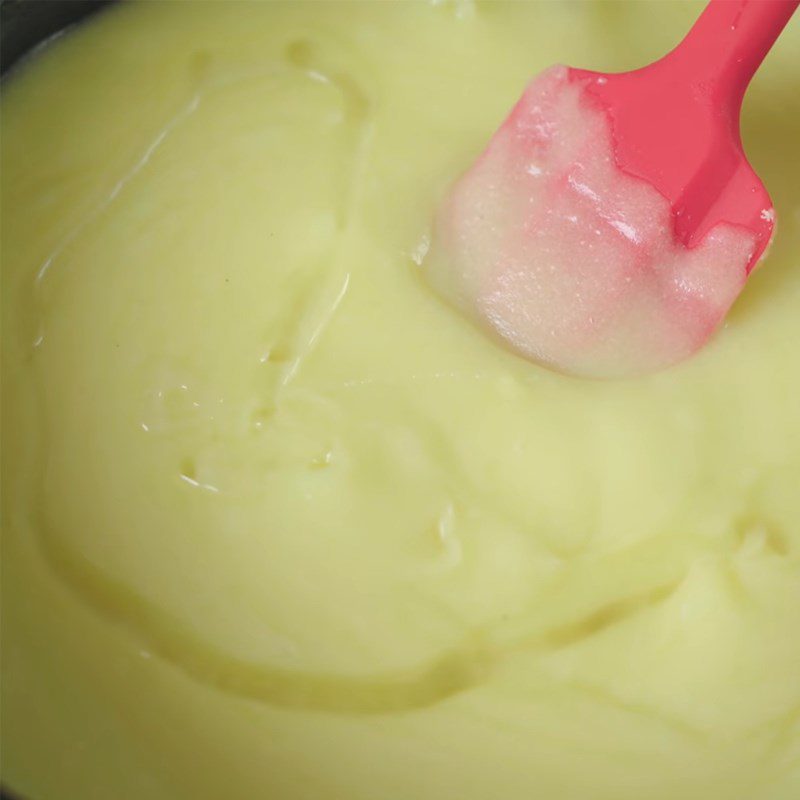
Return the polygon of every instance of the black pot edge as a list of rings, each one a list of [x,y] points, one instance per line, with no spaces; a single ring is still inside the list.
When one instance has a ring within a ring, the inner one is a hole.
[[[114,0],[0,0],[0,74],[4,75],[16,64],[41,43],[100,10]]]

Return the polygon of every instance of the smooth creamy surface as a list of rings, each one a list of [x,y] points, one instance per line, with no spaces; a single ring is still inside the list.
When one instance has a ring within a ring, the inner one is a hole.
[[[536,77],[474,165],[456,182],[439,212],[434,251],[425,266],[432,285],[523,355],[566,372],[597,377],[614,377],[658,370],[686,358],[708,342],[743,286],[756,241],[750,232],[728,225],[716,225],[697,246],[689,249],[676,240],[671,205],[651,184],[622,172],[614,162],[613,135],[607,115],[586,96],[583,85],[570,81],[567,67],[555,65]]]
[[[748,94],[744,134],[752,161],[772,192],[783,223],[767,269],[757,274],[720,335],[697,358],[652,378],[604,383],[566,378],[511,355],[438,298],[419,274],[441,192],[470,164],[530,76],[556,60],[609,71],[646,63],[675,42],[699,8],[681,4],[158,3],[125,4],[52,46],[8,81],[2,106],[3,490],[3,780],[31,800],[406,800],[794,800],[800,791],[800,309],[799,26],[792,25]]]

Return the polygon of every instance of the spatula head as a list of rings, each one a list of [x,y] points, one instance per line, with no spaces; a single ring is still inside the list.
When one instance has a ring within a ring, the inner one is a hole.
[[[554,66],[534,80],[474,165],[456,182],[439,210],[434,243],[424,268],[430,281],[443,295],[524,356],[575,374],[608,377],[651,371],[679,361],[700,348],[719,325],[768,240],[773,226],[770,200],[742,156],[736,136],[715,117],[698,112],[667,130],[668,119],[636,73],[609,77]],[[636,137],[659,134],[656,156],[651,155],[651,144]],[[651,106],[662,114],[643,123]],[[637,112],[624,104],[639,104]]]

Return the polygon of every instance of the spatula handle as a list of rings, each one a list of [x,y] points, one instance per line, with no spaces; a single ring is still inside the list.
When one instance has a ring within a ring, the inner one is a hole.
[[[711,0],[686,37],[669,57],[684,61],[684,70],[689,61],[696,79],[711,94],[717,95],[717,101],[738,111],[745,90],[755,72],[800,3],[800,0]]]

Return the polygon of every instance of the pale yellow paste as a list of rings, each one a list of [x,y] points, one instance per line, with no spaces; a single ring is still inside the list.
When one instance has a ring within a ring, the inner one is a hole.
[[[780,222],[775,246],[710,346],[683,365],[650,378],[602,383],[559,376],[511,355],[437,297],[419,274],[434,210],[444,188],[473,160],[532,75],[555,61],[598,70],[630,69],[657,57],[679,39],[701,7],[684,3],[134,2],[110,10],[42,51],[5,83],[2,108],[3,494],[3,782],[32,800],[793,800],[800,791],[800,27],[792,23],[747,95],[743,132],[749,156],[772,193]]]

